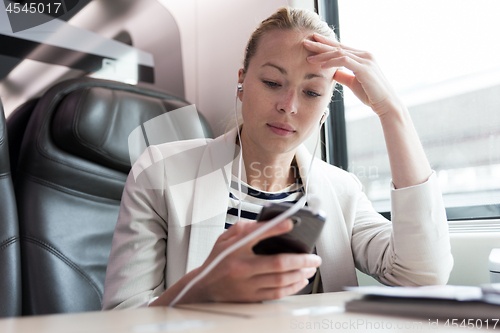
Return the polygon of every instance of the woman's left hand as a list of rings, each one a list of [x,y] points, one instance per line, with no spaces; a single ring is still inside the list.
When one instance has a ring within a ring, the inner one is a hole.
[[[399,100],[395,92],[379,68],[373,56],[368,52],[355,49],[344,45],[334,40],[316,33],[314,33],[314,37],[315,41],[305,40],[304,45],[305,48],[317,54],[308,57],[307,59],[310,63],[319,64],[324,68],[344,67],[352,71],[354,75],[338,70],[336,72],[333,79],[351,89],[356,96],[365,104],[372,108],[377,115],[382,116],[387,112],[399,104]]]
[[[306,58],[311,64],[320,64],[324,68],[335,68],[344,67],[352,71],[354,75],[337,70],[333,77],[333,79],[351,89],[356,96],[365,104],[371,107],[381,120],[388,151],[391,168],[392,181],[396,188],[402,188],[424,183],[428,179],[432,172],[428,161],[410,117],[409,112],[383,74],[370,53],[345,46],[334,40],[315,33],[313,41],[304,41],[304,47],[315,54]]]

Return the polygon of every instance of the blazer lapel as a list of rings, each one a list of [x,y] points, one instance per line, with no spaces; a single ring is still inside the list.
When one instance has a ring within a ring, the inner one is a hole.
[[[317,160],[312,167],[313,171],[308,180],[306,177],[309,173],[309,167],[311,159],[311,155],[307,150],[303,144],[297,148],[296,158],[304,186],[309,182],[308,190],[310,194],[318,195],[321,201],[321,207],[326,213],[326,222],[316,246],[317,253],[323,260],[320,269],[323,287],[324,292],[339,291],[345,286],[357,285],[357,281],[349,236],[340,205],[335,189],[335,184],[332,183],[332,178],[325,169],[323,163]]]
[[[211,251],[218,237],[224,232],[224,228],[229,200],[229,189],[231,178],[232,163],[238,151],[239,147],[235,144],[236,134],[236,129],[225,134],[208,143],[200,162],[197,176],[195,180],[190,237],[188,255],[186,269],[186,273],[202,265]]]

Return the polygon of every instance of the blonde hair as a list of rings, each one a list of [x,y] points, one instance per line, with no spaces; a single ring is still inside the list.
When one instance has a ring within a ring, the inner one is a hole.
[[[302,30],[315,32],[324,36],[336,39],[334,31],[326,22],[322,20],[320,16],[314,12],[304,9],[300,9],[288,7],[281,7],[272,15],[263,21],[259,25],[252,34],[247,44],[245,54],[243,65],[244,72],[247,72],[250,60],[256,53],[260,39],[268,32],[276,29],[285,30]]]

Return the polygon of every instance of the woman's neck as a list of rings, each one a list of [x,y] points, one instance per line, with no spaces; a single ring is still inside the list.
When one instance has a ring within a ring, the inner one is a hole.
[[[259,190],[270,192],[276,192],[280,191],[294,183],[299,176],[297,167],[291,165],[295,155],[295,151],[280,154],[264,151],[255,145],[242,129],[241,138],[243,147],[243,157],[246,174],[247,182],[250,186]]]

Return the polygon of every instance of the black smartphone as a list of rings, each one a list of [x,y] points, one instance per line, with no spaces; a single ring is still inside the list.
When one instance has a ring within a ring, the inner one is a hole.
[[[259,254],[297,253],[312,253],[316,242],[320,235],[324,225],[326,218],[324,213],[320,211],[318,214],[314,214],[311,209],[306,206],[290,217],[295,227],[289,232],[285,234],[268,238],[261,241],[253,247],[254,253]],[[256,221],[268,221],[290,208],[294,204],[286,203],[280,203],[278,204],[271,204],[263,207]]]

